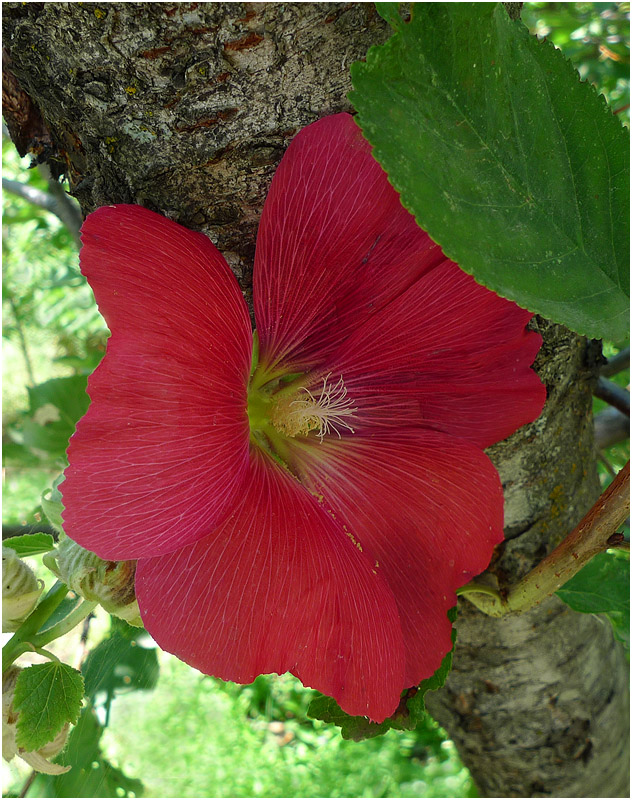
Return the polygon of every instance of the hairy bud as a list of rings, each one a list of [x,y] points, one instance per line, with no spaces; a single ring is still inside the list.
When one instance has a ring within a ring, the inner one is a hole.
[[[3,632],[12,632],[17,630],[36,605],[43,588],[43,582],[39,581],[29,566],[17,556],[16,552],[11,548],[3,546],[2,551],[3,566],[2,571],[3,588],[2,627]]]
[[[68,587],[87,600],[98,603],[108,612],[123,619],[133,626],[142,626],[138,605],[135,597],[134,584],[136,561],[105,561],[93,553],[83,548],[63,534],[60,539],[55,558],[57,573]]]

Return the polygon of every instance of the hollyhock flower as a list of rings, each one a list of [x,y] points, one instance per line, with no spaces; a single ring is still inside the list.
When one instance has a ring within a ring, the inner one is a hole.
[[[136,592],[144,624],[160,646],[205,673],[246,684],[262,673],[290,671],[308,686],[334,697],[346,712],[380,721],[395,711],[402,690],[433,674],[452,645],[447,610],[455,604],[455,590],[488,565],[493,546],[502,540],[503,498],[499,477],[483,450],[538,416],[545,390],[530,367],[542,340],[524,328],[532,314],[486,290],[447,259],[403,207],[350,115],[342,113],[313,123],[295,136],[274,177],[261,219],[254,268],[255,347],[248,310],[228,264],[208,239],[139,206],[101,207],[84,222],[81,264],[111,331],[106,356],[88,383],[92,403],[71,441],[63,494],[67,535],[107,560],[137,559]]]

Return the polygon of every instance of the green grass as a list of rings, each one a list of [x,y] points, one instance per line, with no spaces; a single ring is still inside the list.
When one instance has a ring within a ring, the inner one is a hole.
[[[428,731],[431,746],[425,751],[418,734],[389,732],[385,737],[357,743],[342,740],[338,729],[317,721],[280,714],[277,721],[256,709],[256,692],[204,677],[170,656],[161,653],[161,674],[157,688],[152,693],[136,692],[118,698],[113,705],[110,726],[102,738],[107,756],[127,774],[142,777],[149,797],[473,797],[471,780],[450,742],[443,741],[433,722]],[[307,694],[291,676],[264,678],[262,684],[271,686],[276,698],[263,704],[274,714],[278,702],[291,707],[307,704]]]

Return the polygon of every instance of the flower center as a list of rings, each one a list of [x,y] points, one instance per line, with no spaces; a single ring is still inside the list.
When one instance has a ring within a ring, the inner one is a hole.
[[[329,381],[330,374],[323,378],[323,386],[313,392],[305,387],[299,388],[297,394],[288,397],[282,395],[272,406],[270,416],[271,423],[278,432],[290,437],[303,436],[315,430],[321,442],[326,434],[335,433],[339,438],[341,428],[354,432],[349,422],[357,410],[353,405],[353,400],[347,397],[347,392],[342,375],[336,383]]]

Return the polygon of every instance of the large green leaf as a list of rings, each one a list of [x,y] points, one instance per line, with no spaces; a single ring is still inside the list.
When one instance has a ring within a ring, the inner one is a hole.
[[[604,613],[610,618],[616,636],[629,646],[630,586],[630,563],[628,554],[610,551],[598,554],[556,593],[565,603],[575,610],[584,613]]]
[[[58,662],[49,662],[28,667],[19,674],[16,685],[13,705],[18,714],[16,744],[27,751],[36,751],[54,739],[66,723],[76,722],[80,712],[83,694],[83,680],[80,673],[68,665]]]
[[[82,667],[85,684],[85,693],[94,703],[96,695],[103,691],[108,697],[106,703],[111,701],[117,690],[154,689],[158,678],[159,669],[156,648],[150,645],[151,641],[145,631],[125,625],[129,632],[125,631],[114,621],[111,635],[98,644],[90,653]]]
[[[351,69],[355,91],[350,95],[363,131],[405,205],[446,254],[480,282],[525,307],[590,336],[621,340],[627,336],[629,300],[629,159],[627,134],[592,86],[582,82],[573,67],[551,43],[531,37],[521,21],[511,21],[500,3],[422,3],[414,5],[412,16],[384,45],[370,49],[365,63],[355,63]]]
[[[81,375],[52,379],[28,389],[29,395],[31,418],[24,423],[22,432],[24,444],[39,451],[44,451],[54,457],[63,458],[70,438],[75,429],[76,423],[85,413],[89,405],[89,398],[86,392],[87,377]]]

